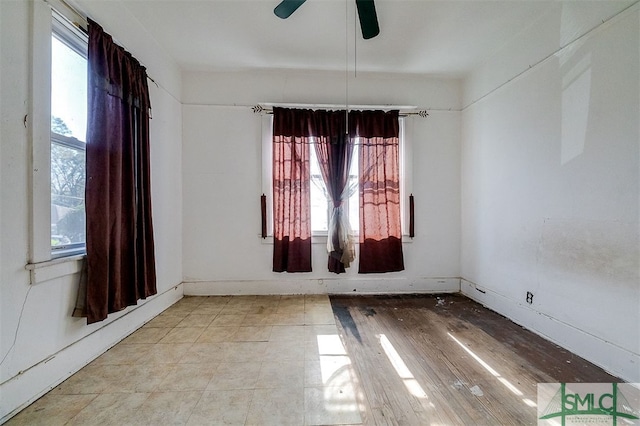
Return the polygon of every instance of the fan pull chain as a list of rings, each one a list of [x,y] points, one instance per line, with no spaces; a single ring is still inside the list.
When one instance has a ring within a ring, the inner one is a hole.
[[[348,27],[349,22],[348,11],[349,10],[348,3],[349,0],[345,0],[345,134],[348,138],[349,132],[349,79],[348,60],[349,56],[348,47],[348,40],[349,36]]]

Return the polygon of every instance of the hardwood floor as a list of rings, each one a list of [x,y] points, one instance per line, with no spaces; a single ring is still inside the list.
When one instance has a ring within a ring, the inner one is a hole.
[[[352,364],[352,373],[360,391],[358,396],[363,424],[394,425],[518,425],[537,423],[537,383],[622,382],[598,367],[526,330],[505,318],[460,295],[404,295],[400,296],[330,296],[339,332],[343,336]]]

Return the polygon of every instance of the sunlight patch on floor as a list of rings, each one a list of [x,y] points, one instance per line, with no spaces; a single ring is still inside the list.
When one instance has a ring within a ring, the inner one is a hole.
[[[377,336],[384,351],[398,375],[402,379],[407,390],[415,397],[423,399],[429,399],[426,393],[417,381],[387,337],[383,333],[382,335]],[[433,407],[433,403],[429,405]]]
[[[452,339],[485,369],[513,393],[519,397],[524,396],[522,392],[505,378],[503,377],[494,369],[455,337],[451,333],[447,333],[450,338]],[[527,405],[531,407],[537,407],[537,404],[529,399],[525,398],[522,398],[522,401]]]
[[[320,334],[316,336],[318,352],[317,356],[320,363],[320,376],[323,384],[322,393],[318,392],[315,396],[316,403],[322,404],[321,411],[325,412],[325,417],[330,419],[335,416],[335,420],[343,424],[350,424],[361,423],[360,412],[362,408],[358,402],[356,395],[356,391],[351,374],[351,361],[339,335],[335,334]]]

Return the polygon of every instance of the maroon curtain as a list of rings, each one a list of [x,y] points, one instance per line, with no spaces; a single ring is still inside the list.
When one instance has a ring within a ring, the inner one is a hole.
[[[311,272],[311,236],[310,191],[309,134],[313,119],[313,112],[309,110],[296,110],[275,107],[273,113],[273,195],[274,239],[273,272]]]
[[[351,231],[348,225],[348,219],[344,214],[342,203],[350,195],[346,193],[354,146],[353,139],[348,137],[346,129],[346,116],[345,111],[329,111],[317,110],[315,114],[316,130],[315,149],[321,172],[328,193],[332,200],[333,208],[329,225],[329,242],[328,247],[329,253],[328,268],[330,272],[343,273],[355,256],[353,245],[350,240]]]
[[[402,246],[400,203],[399,136],[398,111],[353,111],[349,113],[350,119],[349,127],[351,136],[359,138],[360,149],[359,158],[360,223],[359,240],[360,250],[359,273],[376,273],[400,271],[404,269]]]
[[[135,58],[114,43],[111,37],[96,22],[90,21],[88,49],[88,114],[86,158],[87,178],[86,182],[87,246],[87,293],[86,297],[87,323],[104,320],[109,313],[119,311],[157,292],[151,207],[149,135],[149,115],[150,105],[146,71]]]

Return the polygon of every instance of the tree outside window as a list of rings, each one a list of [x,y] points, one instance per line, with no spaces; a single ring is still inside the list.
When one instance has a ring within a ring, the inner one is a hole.
[[[71,132],[63,120],[58,117],[52,117],[51,122],[52,137],[51,154],[51,247],[66,246],[85,242],[85,209],[84,202],[85,180],[85,151],[83,147],[84,143],[79,141],[71,136]]]

